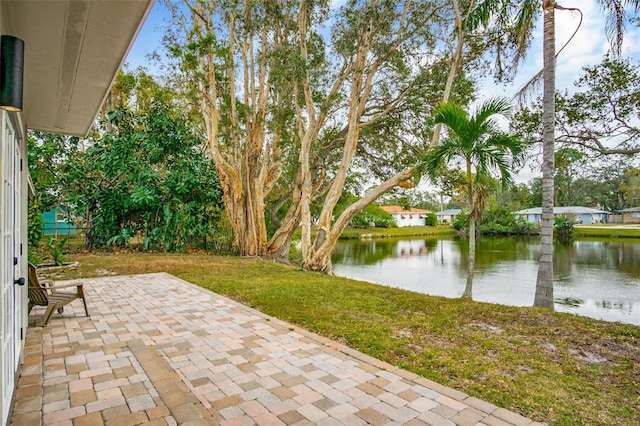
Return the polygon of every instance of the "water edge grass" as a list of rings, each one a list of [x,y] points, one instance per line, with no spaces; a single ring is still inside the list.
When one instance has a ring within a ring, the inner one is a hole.
[[[163,254],[120,253],[110,254],[68,256],[81,264],[77,269],[64,271],[57,279],[163,271],[232,298],[266,313],[338,341],[363,352],[533,419],[554,424],[640,424],[640,327],[607,322],[534,308],[520,308],[432,296],[336,277],[331,277],[257,259],[225,257],[202,254],[167,255]]]

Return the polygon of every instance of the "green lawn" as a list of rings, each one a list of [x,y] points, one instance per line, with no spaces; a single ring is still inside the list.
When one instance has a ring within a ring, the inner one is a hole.
[[[360,351],[539,421],[570,425],[623,425],[640,424],[640,327],[606,322],[533,308],[522,308],[429,296],[337,277],[331,277],[257,259],[225,257],[202,254],[177,255],[123,253],[94,255],[74,255],[70,258],[80,262],[80,266],[56,278],[66,278],[165,271],[272,315],[343,343]]]
[[[389,228],[379,228],[375,227],[367,228],[359,228],[347,227],[340,238],[345,239],[370,238],[397,237],[406,237],[432,235],[455,235],[456,231],[452,226],[444,225],[438,226],[413,226]]]
[[[580,237],[594,237],[617,238],[635,238],[640,239],[640,227],[636,226],[622,226],[618,224],[600,224],[598,225],[580,225],[574,227],[574,235]]]

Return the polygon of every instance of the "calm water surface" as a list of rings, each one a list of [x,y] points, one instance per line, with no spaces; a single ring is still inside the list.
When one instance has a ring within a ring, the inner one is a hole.
[[[556,244],[554,255],[554,292],[556,310],[612,321],[618,321],[640,325],[640,242],[610,241],[576,241]],[[334,269],[337,275],[363,280],[432,295],[460,298],[465,288],[468,248],[468,239],[423,238],[410,240],[390,239],[340,241],[333,254]],[[477,240],[473,300],[519,306],[532,306],[534,297],[539,253],[539,238],[485,237]]]

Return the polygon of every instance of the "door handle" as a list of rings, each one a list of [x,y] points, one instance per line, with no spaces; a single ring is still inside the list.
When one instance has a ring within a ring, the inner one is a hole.
[[[17,279],[14,279],[14,284],[16,284],[20,286],[22,286],[24,285],[26,281],[24,277],[21,277]]]

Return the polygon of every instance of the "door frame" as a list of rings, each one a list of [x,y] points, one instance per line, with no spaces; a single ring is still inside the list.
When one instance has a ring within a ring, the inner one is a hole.
[[[25,161],[26,153],[24,134],[19,115],[2,111],[0,119],[1,130],[0,135],[0,204],[2,210],[0,214],[0,304],[2,311],[0,318],[0,361],[2,374],[0,378],[0,410],[2,424],[8,423],[11,414],[14,394],[15,394],[19,367],[24,354],[24,342],[27,318],[26,305],[26,286],[15,286],[15,280],[26,275],[26,250],[23,239],[26,234],[26,198],[24,192],[25,178],[27,174]]]

